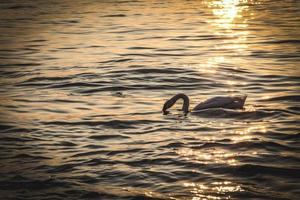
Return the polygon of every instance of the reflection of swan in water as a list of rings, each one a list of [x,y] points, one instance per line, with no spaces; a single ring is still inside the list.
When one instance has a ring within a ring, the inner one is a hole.
[[[211,98],[205,101],[200,103],[193,108],[192,111],[197,111],[206,109],[211,108],[216,108],[237,109],[242,109],[246,100],[247,96],[246,95],[241,97],[239,96],[219,96]],[[179,99],[183,99],[183,104],[182,109],[185,114],[189,112],[189,100],[188,96],[182,93],[181,92],[165,102],[165,103],[162,110],[165,115],[169,112],[167,110],[173,106],[177,101]]]

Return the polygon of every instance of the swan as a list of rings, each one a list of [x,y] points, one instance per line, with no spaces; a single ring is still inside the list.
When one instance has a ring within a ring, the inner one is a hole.
[[[200,103],[193,108],[192,111],[197,111],[206,109],[211,108],[217,108],[238,109],[242,109],[245,103],[247,96],[245,95],[243,96],[219,96],[208,99],[203,102]],[[163,107],[162,111],[164,114],[168,114],[167,110],[173,106],[177,101],[179,99],[183,99],[183,103],[182,110],[186,115],[189,111],[189,97],[183,93],[179,93],[174,96],[170,99],[166,101]]]

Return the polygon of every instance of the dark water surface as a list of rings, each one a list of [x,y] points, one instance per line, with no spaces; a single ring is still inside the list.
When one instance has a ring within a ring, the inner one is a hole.
[[[29,1],[1,1],[0,6],[0,126],[0,199],[218,199],[297,199],[300,195],[300,130],[299,125],[300,103],[300,1],[292,0],[275,1],[261,0],[256,1],[246,0],[160,1],[156,0],[120,1],[109,0],[103,1]],[[219,95],[248,94],[245,110],[233,112],[217,109],[184,115],[174,108],[169,115],[162,115],[161,110],[164,101],[180,91],[190,96],[192,106],[207,98]]]

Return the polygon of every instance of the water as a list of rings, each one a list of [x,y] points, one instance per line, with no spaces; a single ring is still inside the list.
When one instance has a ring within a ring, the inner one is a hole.
[[[300,2],[295,0],[275,1],[228,0],[218,1],[209,0],[201,1],[148,1],[144,0],[132,1],[65,1],[1,1],[0,6],[0,58],[1,62],[0,77],[1,86],[0,111],[1,138],[0,143],[0,199],[188,199],[297,199],[300,194],[300,134],[299,130],[300,98],[299,94],[300,76],[299,64],[300,60]],[[161,113],[163,102],[180,91],[190,96],[192,106],[210,97],[221,95],[248,94],[245,110],[233,112],[222,110],[211,110],[199,113],[189,113],[186,117],[178,110],[180,103],[166,116]]]

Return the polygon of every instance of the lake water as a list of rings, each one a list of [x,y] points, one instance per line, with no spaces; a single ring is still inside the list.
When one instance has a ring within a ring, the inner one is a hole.
[[[294,0],[275,1],[267,0],[226,0],[180,1],[176,0],[160,1],[156,0],[56,1],[14,1],[0,2],[0,126],[0,199],[7,199],[181,199],[297,199],[300,195],[300,93],[300,1]],[[186,115],[179,111],[181,103],[175,106],[168,115],[163,115],[161,109],[166,100],[181,91],[190,97],[191,107],[210,97],[224,95],[249,95],[244,110],[232,111],[213,109]]]

